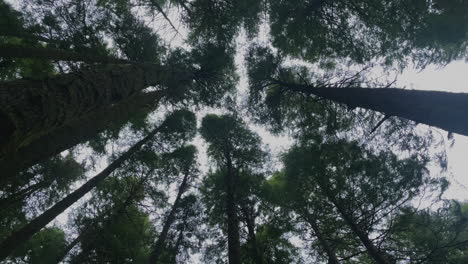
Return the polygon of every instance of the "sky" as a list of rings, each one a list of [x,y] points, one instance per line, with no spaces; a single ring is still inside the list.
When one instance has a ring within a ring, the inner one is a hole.
[[[422,71],[409,68],[404,71],[398,78],[397,85],[406,87],[411,89],[424,90],[432,90],[452,92],[463,93],[468,93],[468,84],[467,80],[468,70],[468,62],[462,61],[455,61],[444,67],[438,66],[429,66]],[[468,137],[456,134],[454,136],[455,142],[452,148],[447,145],[448,166],[447,177],[451,183],[450,187],[443,198],[462,200],[468,200]],[[439,129],[444,135],[447,135],[447,132]],[[466,122],[464,119],[459,122]],[[432,173],[437,174],[434,170]]]

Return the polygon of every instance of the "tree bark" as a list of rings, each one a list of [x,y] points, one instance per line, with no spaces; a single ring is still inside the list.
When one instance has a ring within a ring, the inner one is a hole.
[[[154,91],[146,93],[139,93],[115,105],[102,107],[94,112],[74,121],[43,136],[32,142],[28,145],[17,150],[0,159],[0,168],[2,172],[0,180],[0,185],[3,185],[15,177],[17,173],[60,153],[80,143],[88,141],[104,130],[109,129],[117,128],[126,122],[134,115],[148,110],[154,107],[163,96],[164,91]]]
[[[0,44],[0,57],[7,58],[31,58],[48,60],[59,61],[79,61],[91,63],[131,63],[128,61],[123,59],[119,59],[110,57],[91,54],[81,53],[52,48],[36,47],[31,47],[19,45],[7,44]]]
[[[114,161],[101,172],[70,194],[20,229],[13,233],[0,243],[0,261],[2,261],[12,253],[15,249],[23,244],[44,227],[52,220],[85,195],[92,189],[109,176],[114,171],[119,167],[131,156],[136,152],[158,132],[158,128],[156,128],[144,138],[134,145],[127,151]]]
[[[88,69],[79,72],[59,75],[42,80],[22,80],[0,83],[0,153],[11,153],[53,130],[68,124],[102,107],[108,107],[129,97],[150,86],[164,85],[174,78],[182,82],[191,80],[191,73],[183,72],[177,72],[170,67],[152,64],[140,64],[136,65],[109,65],[97,70]]]
[[[310,225],[322,248],[325,252],[328,258],[328,264],[339,264],[339,262],[334,250],[330,244],[328,242],[325,237],[322,233],[316,221],[309,213],[304,211],[302,214],[308,224]]]
[[[312,94],[322,98],[345,104],[352,108],[359,107],[381,112],[388,116],[395,116],[431,126],[437,127],[445,130],[463,135],[468,136],[468,93],[455,93],[436,91],[414,90],[409,90],[394,88],[322,88],[312,87],[308,85],[290,84],[278,82],[278,84],[290,90],[307,94]]]
[[[240,255],[240,249],[239,226],[239,221],[237,213],[236,197],[235,193],[236,193],[235,187],[236,185],[235,174],[231,158],[230,153],[226,153],[226,164],[227,172],[224,178],[226,189],[226,206],[227,222],[228,244],[228,254],[229,264],[241,264]]]
[[[158,263],[159,257],[163,250],[168,233],[171,226],[175,220],[175,216],[176,212],[179,207],[180,201],[183,194],[186,191],[189,177],[189,172],[186,172],[184,176],[183,180],[179,188],[176,198],[172,207],[167,217],[160,235],[159,236],[157,242],[156,242],[150,255],[148,263],[150,264],[154,264]]]

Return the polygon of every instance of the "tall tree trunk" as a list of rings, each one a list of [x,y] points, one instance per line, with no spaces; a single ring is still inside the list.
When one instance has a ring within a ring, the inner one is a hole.
[[[188,210],[186,210],[182,219],[182,227],[179,232],[175,245],[173,246],[173,250],[174,254],[172,256],[172,262],[170,263],[176,263],[178,252],[179,254],[179,249],[182,243],[183,237],[185,236],[183,236],[186,226],[187,228],[188,214]]]
[[[12,152],[53,130],[68,124],[104,106],[110,106],[127,98],[152,85],[164,85],[174,78],[181,82],[190,81],[192,73],[182,72],[177,72],[170,67],[152,64],[139,64],[137,65],[108,65],[100,69],[89,69],[78,72],[60,75],[41,80],[22,80],[0,83],[0,153]]]
[[[381,264],[393,264],[395,263],[388,255],[377,248],[371,240],[366,232],[360,228],[360,226],[354,221],[352,217],[342,205],[335,197],[325,183],[321,182],[319,184],[322,191],[328,199],[335,207],[345,222],[350,228],[354,234],[358,237],[361,242],[365,247],[369,255],[376,263]]]
[[[311,216],[309,212],[307,212],[304,210],[301,214],[309,225],[310,225],[318,241],[322,248],[325,252],[328,258],[328,264],[339,264],[338,258],[337,257],[333,248],[322,233],[315,219]]]
[[[128,61],[123,59],[119,59],[106,56],[97,55],[93,54],[81,53],[52,48],[36,47],[31,47],[19,45],[7,44],[0,44],[0,57],[7,58],[32,58],[48,60],[59,61],[79,61],[91,63],[131,63]]]
[[[177,210],[178,210],[181,198],[184,192],[186,191],[189,177],[189,172],[187,171],[184,176],[183,180],[179,188],[176,198],[170,211],[166,219],[161,233],[158,238],[157,242],[156,242],[150,255],[148,263],[150,264],[154,264],[158,263],[158,260],[163,250],[168,233],[169,230],[172,224],[175,220],[175,215]]]
[[[117,104],[110,106],[105,106],[85,116],[51,132],[39,138],[28,145],[17,150],[0,159],[0,169],[2,173],[0,180],[0,186],[4,184],[15,177],[17,173],[60,153],[80,143],[88,141],[104,130],[116,128],[128,121],[131,117],[141,112],[145,112],[150,109],[156,106],[158,101],[163,97],[164,91],[154,91],[146,93],[139,93]]]
[[[228,244],[228,254],[229,264],[241,264],[240,255],[240,249],[239,226],[239,221],[237,213],[236,192],[235,185],[236,187],[236,177],[230,155],[230,153],[226,153],[226,164],[227,172],[224,178],[226,189],[226,206],[227,222]]]
[[[85,233],[81,233],[70,243],[69,243],[61,253],[62,254],[58,255],[55,261],[56,264],[61,263],[71,250],[79,243],[80,243],[83,238],[84,234]]]
[[[290,90],[307,94],[312,94],[322,98],[345,104],[352,108],[359,107],[381,112],[388,116],[395,116],[411,120],[420,123],[441,128],[447,131],[457,133],[463,135],[468,136],[468,93],[455,93],[436,91],[414,90],[409,90],[393,88],[322,88],[312,87],[308,85],[291,84],[280,82],[276,82],[280,85]]]
[[[246,225],[247,226],[249,239],[252,245],[252,252],[253,258],[256,264],[263,264],[263,260],[262,256],[259,251],[259,249],[256,238],[255,225],[255,218],[254,214],[253,209],[252,207],[246,208],[249,206],[241,206],[241,209],[243,212]]]
[[[105,227],[109,225],[133,202],[136,193],[135,189],[141,187],[147,180],[150,174],[149,172],[144,178],[134,185],[132,187],[127,197],[123,203],[119,206],[115,206],[116,208],[110,215],[103,225],[101,225]],[[99,217],[92,222],[90,226],[86,227],[82,232],[80,232],[79,236],[72,241],[57,258],[55,263],[59,263],[66,257],[73,247],[83,239],[93,235],[94,232],[97,232],[95,227],[97,227],[99,222],[103,220],[103,217]],[[78,263],[82,263],[79,260]],[[82,252],[83,254],[84,248]]]
[[[114,161],[101,172],[70,194],[20,229],[12,234],[0,243],[0,261],[4,260],[9,255],[18,247],[23,244],[55,218],[70,206],[81,198],[111,174],[115,170],[125,162],[130,156],[136,152],[158,132],[158,127],[144,138],[134,145],[127,151]]]

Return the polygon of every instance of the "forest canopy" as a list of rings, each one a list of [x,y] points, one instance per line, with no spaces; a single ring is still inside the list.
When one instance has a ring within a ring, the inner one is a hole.
[[[468,0],[237,0],[0,0],[0,263],[217,263],[242,264],[293,263],[381,263],[468,263],[468,202],[443,197],[449,186],[445,140],[453,141],[453,133],[468,136],[468,93],[405,89],[388,76],[412,67],[422,71],[429,66],[443,67],[454,61],[468,60]],[[287,142],[280,152],[265,143],[266,136]],[[375,71],[383,71],[386,78],[376,77]]]

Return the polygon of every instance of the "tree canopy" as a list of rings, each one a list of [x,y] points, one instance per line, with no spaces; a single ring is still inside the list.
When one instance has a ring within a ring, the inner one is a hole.
[[[468,1],[453,0],[256,0],[252,1],[202,0],[0,0],[0,263],[211,263],[248,264],[287,263],[381,263],[467,263],[468,250],[468,203],[444,198],[449,186],[445,140],[453,140],[452,132],[468,136],[468,94],[398,88],[392,80],[375,76],[378,70],[387,75],[413,67],[422,70],[431,65],[442,67],[457,60],[468,60]],[[265,144],[266,137],[277,141],[273,146]],[[438,136],[440,128],[448,132],[447,138]]]

